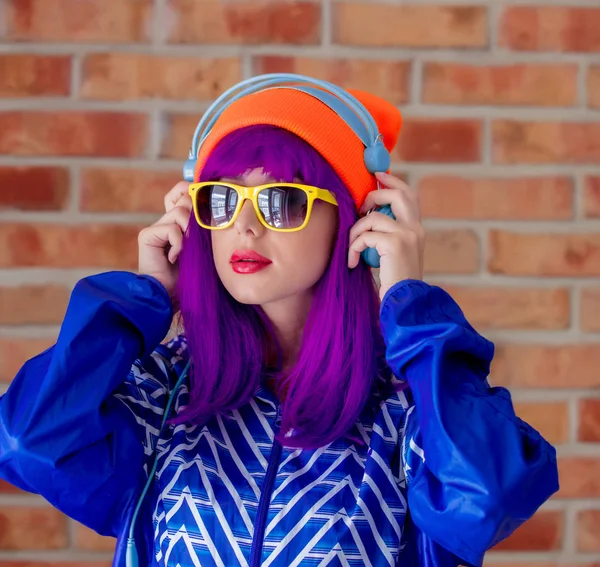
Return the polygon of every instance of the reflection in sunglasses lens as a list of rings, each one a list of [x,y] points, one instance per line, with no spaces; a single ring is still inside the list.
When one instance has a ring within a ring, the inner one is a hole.
[[[216,184],[203,187],[197,194],[198,208],[200,219],[204,225],[217,227],[225,225],[232,220],[238,201],[238,195],[235,189],[225,186]]]
[[[307,195],[303,190],[293,187],[273,187],[261,191],[258,196],[258,200],[259,208],[266,222],[271,226],[282,229],[298,228],[303,224],[306,218],[308,206],[308,200]]]

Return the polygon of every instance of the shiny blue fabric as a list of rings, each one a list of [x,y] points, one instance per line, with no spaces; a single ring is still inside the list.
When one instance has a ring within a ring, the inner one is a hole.
[[[409,511],[416,528],[413,542],[419,556],[419,566],[455,565],[447,562],[445,550],[451,550],[469,564],[480,565],[485,551],[507,537],[518,527],[552,494],[559,489],[555,450],[531,427],[515,415],[509,392],[501,387],[490,388],[486,380],[494,352],[492,343],[478,335],[466,320],[458,305],[440,288],[414,281],[401,284],[385,294],[381,309],[381,321],[387,348],[387,359],[395,375],[408,381],[414,398],[421,436],[420,444],[426,457],[425,463],[409,484]]]
[[[494,346],[473,330],[454,301],[441,289],[415,280],[398,283],[386,294],[381,307],[381,325],[387,348],[386,357],[394,376],[407,381],[414,404],[409,410],[412,417],[403,422],[400,446],[409,505],[398,566],[451,567],[482,564],[485,551],[509,535],[559,488],[555,450],[533,429],[515,415],[508,391],[490,387],[486,380]],[[137,416],[114,395],[136,360],[159,371],[153,354],[168,330],[172,316],[168,294],[155,279],[124,272],[112,272],[84,279],[76,285],[56,345],[25,364],[0,400],[0,477],[25,490],[38,493],[63,512],[101,534],[119,538],[114,565],[124,566],[124,548],[129,520],[153,457],[141,441],[149,435],[144,425],[156,418],[151,411],[141,406]],[[154,565],[152,522],[144,521],[137,528],[141,565]],[[140,517],[150,519],[157,496],[155,488],[149,494]],[[175,381],[184,361],[175,363],[169,380]],[[166,397],[155,396],[158,404],[166,405]]]

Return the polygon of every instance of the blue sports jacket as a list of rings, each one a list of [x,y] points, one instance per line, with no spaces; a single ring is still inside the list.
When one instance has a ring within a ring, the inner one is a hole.
[[[555,451],[536,431],[515,415],[508,390],[490,387],[486,380],[494,346],[475,332],[453,300],[442,289],[416,281],[400,282],[388,292],[381,305],[381,323],[389,369],[408,384],[403,390],[366,407],[349,436],[316,450],[288,449],[273,440],[278,426],[279,402],[265,386],[244,407],[213,418],[204,425],[169,426],[159,440],[158,436],[168,397],[188,359],[185,338],[181,336],[162,346],[173,316],[167,291],[153,278],[125,272],[112,272],[83,279],[76,285],[56,345],[24,364],[0,402],[0,476],[22,489],[42,495],[58,509],[101,534],[118,538],[114,566],[123,567],[128,526],[156,453],[159,465],[135,528],[141,565],[288,567],[297,565],[435,567],[480,566],[486,550],[510,534],[559,488]],[[188,390],[185,382],[176,395],[175,411],[188,402]]]

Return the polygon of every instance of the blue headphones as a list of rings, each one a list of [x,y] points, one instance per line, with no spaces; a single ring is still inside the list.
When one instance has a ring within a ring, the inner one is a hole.
[[[337,114],[355,133],[365,147],[364,159],[367,170],[371,173],[384,172],[389,169],[391,161],[390,155],[384,145],[375,120],[362,103],[342,88],[329,82],[296,74],[282,73],[276,73],[257,76],[241,82],[224,92],[209,108],[199,122],[194,133],[188,158],[183,168],[183,176],[185,181],[194,182],[194,170],[200,148],[208,136],[222,112],[232,103],[243,97],[260,91],[278,88],[287,88],[304,92],[319,100]],[[379,268],[380,263],[379,253],[373,248],[368,248],[360,254],[364,261],[373,268]],[[388,204],[376,210],[394,219],[393,212]]]

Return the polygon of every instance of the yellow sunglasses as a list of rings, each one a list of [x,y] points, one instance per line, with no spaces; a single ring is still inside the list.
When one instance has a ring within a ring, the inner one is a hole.
[[[330,191],[307,185],[295,183],[272,183],[252,187],[242,186],[231,183],[210,181],[190,184],[189,192],[193,205],[196,220],[201,227],[211,230],[225,229],[233,225],[246,200],[251,200],[259,220],[266,228],[279,232],[292,232],[301,230],[308,224],[315,198],[336,206],[338,205],[335,197]]]

